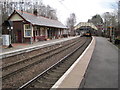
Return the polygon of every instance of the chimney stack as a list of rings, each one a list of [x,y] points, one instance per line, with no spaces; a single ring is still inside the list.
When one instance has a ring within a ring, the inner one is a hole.
[[[33,14],[37,16],[38,12],[37,13],[37,9],[34,9]]]

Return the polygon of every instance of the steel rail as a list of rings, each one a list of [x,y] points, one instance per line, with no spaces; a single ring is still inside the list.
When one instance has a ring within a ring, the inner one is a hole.
[[[71,44],[58,52],[55,53],[42,59],[32,63],[19,69],[12,72],[1,77],[0,78],[2,78],[2,80],[3,80],[11,76],[12,75],[13,75],[19,72],[24,70],[25,69],[37,64],[41,62],[42,62],[48,58],[53,56],[63,51],[64,50],[65,50],[79,42],[79,41],[76,42]]]
[[[18,61],[11,64],[9,64],[3,67],[0,67],[0,69],[4,69],[9,68],[9,67],[14,65],[17,64],[24,62],[28,60],[36,57],[39,56],[46,54],[52,51],[54,51],[60,48],[68,45],[67,43],[66,45],[57,47],[57,48],[50,50],[46,51],[48,52],[40,53],[31,57],[26,58]],[[70,44],[76,41],[71,41],[73,42],[69,43]],[[77,37],[76,39],[78,39]]]
[[[38,78],[42,76],[47,72],[53,68],[54,68],[67,58],[77,51],[79,49],[82,47],[83,47],[83,44],[84,46],[87,41],[87,38],[84,43],[71,52],[61,59],[56,63],[51,66],[38,75],[29,81],[18,88],[17,90],[21,90],[28,86],[33,82],[38,79]]]

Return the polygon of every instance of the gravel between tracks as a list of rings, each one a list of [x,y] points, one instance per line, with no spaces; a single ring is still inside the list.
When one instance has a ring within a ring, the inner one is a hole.
[[[72,50],[76,49],[74,48],[76,47],[80,44],[78,44],[74,46],[73,47],[66,50],[58,54],[55,55],[57,56],[53,56],[49,58],[46,58],[48,59],[43,62],[44,63],[39,63],[31,67],[26,69],[17,75],[14,75],[14,76],[7,79],[3,81],[3,88],[16,88],[21,85],[35,76],[50,66],[55,63],[63,57],[63,55],[65,55]]]
[[[47,88],[48,89],[52,87],[52,86],[63,74],[71,65],[73,62],[74,64],[74,62],[82,53],[88,45],[90,43],[91,39],[87,40],[87,42],[82,46],[80,46],[79,50],[78,48],[76,52],[71,55],[67,58],[62,61],[62,64],[61,62],[58,66],[57,64],[53,69],[51,69],[42,75],[42,77],[40,77],[35,80],[26,87],[29,88],[36,88],[34,89],[39,88],[39,89],[43,88]],[[25,86],[24,88],[26,88]]]
[[[73,41],[70,41],[72,42],[62,44],[61,46],[61,44],[58,46],[52,49],[52,51],[50,50],[46,51],[42,53],[38,53],[38,54],[30,58],[24,59],[23,60],[14,62],[14,64],[9,65],[9,63],[7,68],[7,66],[3,68],[2,67],[3,74],[2,72],[3,76],[4,76],[10,73],[11,72],[17,71],[19,69],[29,65],[30,64],[31,64],[38,61],[42,61],[53,54],[54,54],[62,50],[64,50],[65,45],[66,46],[70,46],[67,44],[73,43]]]

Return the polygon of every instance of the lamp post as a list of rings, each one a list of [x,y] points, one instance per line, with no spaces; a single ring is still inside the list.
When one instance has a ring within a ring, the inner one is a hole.
[[[112,42],[112,26],[110,26],[110,42]]]
[[[114,43],[115,38],[114,34],[115,36],[113,25],[114,27],[114,16],[111,17],[110,30],[110,41]]]
[[[12,34],[12,29],[14,28],[10,26],[8,27],[9,31],[9,44],[8,48],[12,48],[13,47],[11,43],[12,38],[11,40]]]

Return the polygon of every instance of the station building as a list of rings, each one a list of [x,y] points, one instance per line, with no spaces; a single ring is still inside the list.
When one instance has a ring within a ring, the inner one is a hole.
[[[38,41],[50,39],[62,37],[62,36],[67,29],[66,30],[66,26],[65,26],[60,22],[58,20],[54,20],[50,19],[40,16],[37,15],[37,12],[33,14],[30,13],[17,10],[14,10],[14,11],[10,16],[8,19],[9,22],[10,20],[13,24],[12,23],[13,29],[12,27],[11,33],[10,33],[8,29],[4,29],[2,32],[3,36],[5,34],[11,34],[12,37],[12,42],[19,43],[27,43],[31,42],[32,39],[32,42],[38,42]]]

